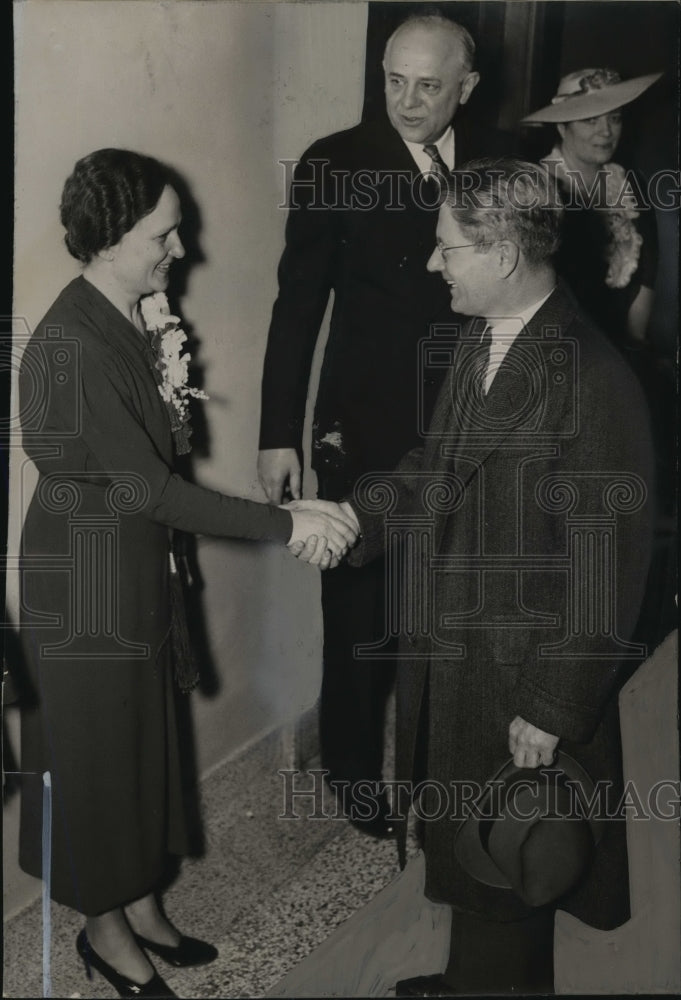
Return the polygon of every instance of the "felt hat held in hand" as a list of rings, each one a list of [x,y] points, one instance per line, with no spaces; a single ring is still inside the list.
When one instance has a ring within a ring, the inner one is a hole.
[[[491,886],[512,890],[529,906],[538,907],[557,900],[577,885],[590,866],[595,845],[602,835],[602,822],[589,816],[588,802],[594,803],[594,785],[588,774],[577,761],[563,752],[559,752],[550,768],[517,768],[510,759],[490,781],[458,832],[455,844],[455,855],[461,867],[477,880]]]

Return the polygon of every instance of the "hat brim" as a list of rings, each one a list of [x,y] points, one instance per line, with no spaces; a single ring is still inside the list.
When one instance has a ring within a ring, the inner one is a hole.
[[[565,123],[600,116],[632,102],[661,77],[663,73],[659,72],[638,77],[609,86],[566,98],[530,114],[521,120],[521,124]]]
[[[480,821],[485,819],[484,807],[493,791],[488,783],[485,790],[475,804],[483,815],[480,815],[477,809],[464,821],[457,834],[454,847],[455,855],[462,868],[478,881],[492,887],[511,889],[511,883],[497,866],[483,846],[480,835]],[[563,751],[559,751],[550,767],[551,770],[559,769],[571,780],[579,783],[590,799],[593,794],[594,784],[588,773],[577,761]],[[536,773],[537,769],[517,768],[510,758],[492,778],[491,782],[507,781],[515,776],[532,770]],[[599,839],[598,823],[591,822],[595,840]]]

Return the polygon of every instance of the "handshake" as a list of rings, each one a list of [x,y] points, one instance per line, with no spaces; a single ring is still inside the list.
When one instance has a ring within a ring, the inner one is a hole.
[[[287,546],[294,556],[302,561],[318,566],[322,569],[335,568],[357,540],[359,533],[359,522],[350,504],[344,501],[340,503],[320,500],[294,500],[281,506],[292,514],[293,522],[293,530]]]
[[[293,519],[293,530],[287,545],[292,554],[302,561],[318,566],[322,569],[335,568],[357,540],[359,533],[359,522],[350,504],[344,501],[339,503],[329,501],[295,499],[285,504],[281,503],[285,485],[292,497],[299,497],[301,490],[301,466],[296,450],[292,448],[260,450],[258,458],[258,476],[268,501],[278,505],[289,511]]]

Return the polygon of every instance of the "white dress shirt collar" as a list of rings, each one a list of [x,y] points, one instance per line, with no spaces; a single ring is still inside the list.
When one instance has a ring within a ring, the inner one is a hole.
[[[489,318],[487,322],[492,331],[491,338],[490,357],[486,373],[485,384],[485,392],[487,394],[502,363],[514,341],[535,314],[548,299],[554,290],[553,287],[545,296],[514,316],[495,318]]]

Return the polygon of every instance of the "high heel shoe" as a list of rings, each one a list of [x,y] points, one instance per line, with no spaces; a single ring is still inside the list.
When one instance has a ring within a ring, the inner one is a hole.
[[[150,980],[142,984],[138,984],[119,973],[99,956],[88,940],[85,928],[77,936],[76,945],[77,951],[84,963],[87,977],[92,980],[92,968],[96,969],[116,990],[121,997],[171,998],[177,996],[155,970]]]
[[[168,963],[176,967],[188,967],[205,965],[214,961],[218,955],[218,950],[211,944],[195,938],[182,936],[178,945],[174,946],[169,946],[156,943],[138,934],[134,934],[135,939],[141,947],[152,952]]]

